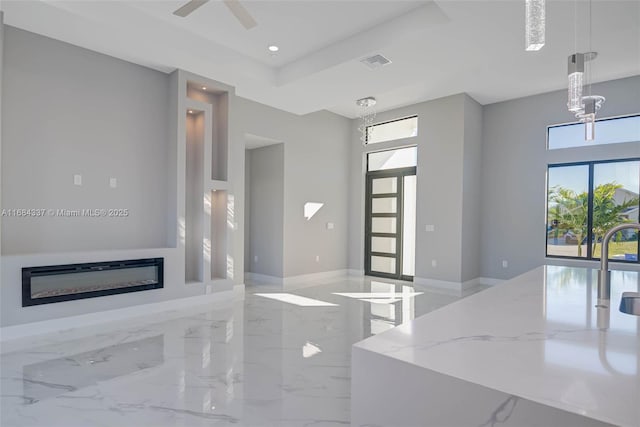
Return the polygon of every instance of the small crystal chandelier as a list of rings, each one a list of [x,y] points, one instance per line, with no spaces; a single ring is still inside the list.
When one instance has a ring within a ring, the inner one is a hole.
[[[372,131],[371,125],[372,126],[376,116],[375,106],[377,102],[375,97],[368,97],[362,98],[355,101],[358,108],[358,115],[361,121],[361,123],[358,130],[361,134],[361,140],[364,146],[367,142],[368,136],[370,136]]]
[[[545,45],[545,12],[546,0],[525,0],[525,25],[526,51],[538,51]]]

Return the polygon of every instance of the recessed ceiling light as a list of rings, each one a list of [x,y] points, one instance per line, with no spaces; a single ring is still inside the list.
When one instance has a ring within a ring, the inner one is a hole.
[[[207,90],[207,88],[208,87],[204,86],[203,85],[202,90]]]
[[[279,51],[279,47],[276,45],[269,45],[268,48],[269,51],[274,53]]]
[[[193,110],[188,110],[189,115],[190,114],[193,114]]]

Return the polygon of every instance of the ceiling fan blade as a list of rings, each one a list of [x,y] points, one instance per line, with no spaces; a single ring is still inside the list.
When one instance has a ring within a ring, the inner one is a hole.
[[[255,20],[240,2],[239,0],[223,0],[223,1],[227,7],[234,15],[238,20],[246,29],[250,29],[256,26],[257,22]]]
[[[173,12],[173,14],[182,17],[186,17],[200,7],[210,0],[191,0]]]

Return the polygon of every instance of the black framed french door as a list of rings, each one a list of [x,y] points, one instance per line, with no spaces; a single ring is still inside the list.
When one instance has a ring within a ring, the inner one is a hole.
[[[403,254],[403,239],[404,222],[405,196],[415,197],[415,192],[405,195],[405,188],[411,177],[415,179],[416,167],[409,167],[387,170],[371,171],[366,174],[365,249],[365,274],[375,276],[393,279],[413,280],[413,276],[403,272],[403,256],[414,256],[413,253]]]

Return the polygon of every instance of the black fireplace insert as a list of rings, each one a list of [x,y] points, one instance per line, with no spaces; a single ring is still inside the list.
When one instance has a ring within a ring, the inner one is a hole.
[[[99,262],[22,268],[22,303],[23,307],[64,301],[154,289],[163,288],[164,258],[150,258],[145,259]]]

